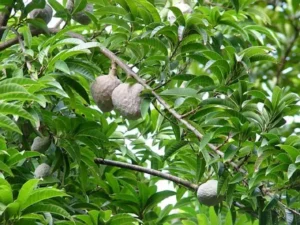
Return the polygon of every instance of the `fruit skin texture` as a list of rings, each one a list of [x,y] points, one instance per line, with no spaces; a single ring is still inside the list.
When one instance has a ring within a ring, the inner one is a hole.
[[[47,4],[46,5],[44,9],[35,9],[30,12],[30,15],[29,13],[30,18],[39,18],[45,21],[46,25],[47,24],[51,21],[53,13],[53,11],[51,7]]]
[[[46,136],[48,137],[38,137],[34,138],[33,142],[31,146],[31,150],[33,151],[37,151],[43,153],[48,149],[51,143],[51,141],[50,137]]]
[[[216,180],[209,180],[205,183],[201,184],[198,188],[197,193],[197,197],[200,203],[201,203],[207,206],[214,206],[218,204],[223,200],[222,196],[218,196],[217,189],[218,185],[218,181]]]
[[[41,164],[36,168],[34,172],[34,176],[37,178],[42,178],[50,175],[50,166],[48,165],[49,164],[43,163]]]
[[[141,98],[139,95],[141,91],[143,91],[144,87],[140,84],[136,83],[138,84],[131,85],[127,83],[123,83],[125,84],[121,84],[117,87],[116,87],[112,93],[112,101],[115,108],[124,118],[131,119],[138,119],[141,117],[140,106],[141,102]]]
[[[92,13],[93,11],[93,5],[91,4],[87,4],[85,8],[81,11],[76,13],[72,16],[72,19],[79,23],[83,25],[88,25],[91,21],[91,19],[84,13],[87,12]],[[74,6],[74,0],[68,0],[67,3],[66,8],[71,12],[73,10]]]
[[[98,107],[104,112],[108,112],[112,110],[114,108],[111,97],[113,91],[121,82],[118,78],[112,75],[101,75],[103,76],[98,76],[91,86],[91,93],[94,100]]]

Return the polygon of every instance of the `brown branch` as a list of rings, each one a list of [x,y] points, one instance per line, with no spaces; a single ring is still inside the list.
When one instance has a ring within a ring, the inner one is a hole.
[[[295,28],[295,34],[293,38],[287,47],[284,54],[279,63],[279,65],[276,72],[276,82],[278,85],[280,78],[281,74],[284,69],[285,65],[287,61],[287,58],[291,52],[291,51],[299,36],[299,30]]]
[[[200,140],[204,137],[203,136],[191,123],[186,120],[175,110],[162,98],[137,74],[125,63],[111,51],[104,47],[100,47],[100,51],[107,57],[111,60],[113,61],[121,67],[127,74],[131,76],[147,89],[151,91],[152,94],[157,100],[171,115],[175,117],[178,121],[186,126],[188,130],[189,130],[196,135],[195,136]],[[17,37],[15,38],[7,41],[1,44],[0,45],[0,51],[5,49],[19,42]],[[222,158],[224,157],[224,153],[218,149],[215,145],[211,144],[207,145]],[[233,162],[229,162],[229,164],[239,171],[246,175],[247,173],[248,172],[241,168],[239,168],[237,164]],[[72,32],[68,32],[67,34],[73,37],[79,38],[84,40],[83,36]],[[50,29],[49,30],[50,33],[56,33],[60,31],[59,29],[52,29],[54,28]],[[32,36],[36,36],[42,33],[40,32],[42,31],[33,31],[33,32]]]
[[[170,113],[180,122],[186,126],[189,130],[195,134],[195,136],[201,140],[203,136],[192,124],[187,121],[179,114],[168,104],[141,78],[128,67],[128,65],[123,62],[113,53],[109,50],[104,47],[101,47],[100,50],[103,54],[111,60],[118,64],[126,73],[134,78],[141,84],[146,88],[150,90],[151,92],[164,108]],[[97,158],[94,163],[100,164],[120,167],[135,170],[141,172],[147,173],[153,175],[175,182],[195,191],[197,190],[198,186],[189,182],[168,174],[165,174],[159,171],[125,163],[118,162],[114,161]],[[0,51],[4,50],[19,42],[18,36],[1,44],[0,45]],[[235,169],[240,172],[247,176],[248,172],[240,167],[241,166],[231,161],[227,162]],[[212,144],[207,145],[222,158],[224,158],[224,153],[217,149],[219,148]],[[85,39],[82,35],[71,32],[66,32],[69,36],[85,40]],[[279,201],[280,205],[298,215],[300,215],[300,213],[292,209],[283,203]],[[56,33],[60,31],[59,29],[49,29],[49,33]],[[42,33],[41,32],[33,31],[31,36],[36,36]],[[294,37],[293,42],[296,42],[299,34]],[[288,54],[284,55],[288,55],[294,45],[290,45]],[[284,65],[283,65],[281,70],[283,69]],[[286,60],[285,56],[284,63]],[[272,197],[269,193],[268,195]]]
[[[145,168],[137,165],[133,165],[128,163],[120,162],[112,160],[103,159],[99,158],[97,158],[93,160],[96,164],[100,164],[105,165],[114,166],[118,167],[132,170],[145,173],[159,177],[163,178],[183,186],[190,189],[194,191],[197,191],[198,187],[198,185],[191,183],[190,182],[177,177],[172,175],[161,172],[160,171],[148,168]]]
[[[186,120],[176,111],[162,98],[137,74],[129,68],[130,67],[126,64],[112,52],[106,48],[104,47],[100,47],[100,51],[107,57],[111,60],[115,61],[127,74],[131,76],[147,89],[151,91],[152,94],[163,107],[173,116],[180,122],[186,126],[190,131],[194,133],[196,137],[200,140],[203,138],[203,135],[190,123]],[[218,149],[215,145],[211,144],[208,144],[208,146],[222,158],[224,157],[224,153]],[[239,171],[246,175],[247,171],[241,168],[239,168],[237,164],[233,162],[229,162],[229,164]]]
[[[12,10],[12,6],[6,6],[5,8],[6,12],[4,12],[0,13],[0,27],[4,27],[6,26],[10,16]],[[4,33],[5,29],[3,31],[1,28],[0,33],[0,41]],[[14,2],[13,3],[14,5]]]
[[[200,106],[198,106],[194,109],[182,115],[181,114],[181,118],[184,118],[189,116],[197,112],[202,106],[198,105]]]

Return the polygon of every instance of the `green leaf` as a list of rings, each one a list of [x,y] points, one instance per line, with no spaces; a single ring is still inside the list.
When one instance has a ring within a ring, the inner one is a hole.
[[[22,134],[21,130],[19,128],[15,123],[14,121],[13,121],[8,117],[0,114],[0,127],[2,127],[2,128],[16,132],[20,134]]]
[[[213,207],[210,207],[209,210],[209,216],[211,224],[219,224],[219,221],[215,211]]]
[[[168,55],[168,50],[165,44],[157,38],[142,38],[144,39],[140,39],[134,40],[134,42],[143,44],[148,45],[160,51],[165,55]]]
[[[23,210],[39,202],[56,197],[60,197],[69,196],[61,190],[55,189],[56,188],[45,187],[47,188],[43,188],[37,189],[31,192],[31,195],[28,197],[26,202],[21,206],[21,210]]]
[[[39,181],[38,179],[32,179],[28,181],[27,181],[21,188],[19,192],[18,196],[16,200],[17,201],[19,202],[21,207],[22,207],[23,204],[26,203],[27,200],[31,194],[34,189],[36,188]]]
[[[137,220],[139,219],[134,218],[130,215],[128,214],[124,214],[120,213],[116,215],[115,215],[111,218],[107,224],[110,225],[115,225],[126,224],[124,225],[129,224],[127,225],[131,224],[135,224],[141,221]]]
[[[209,225],[210,224],[208,219],[206,215],[202,213],[201,214],[197,214],[197,218],[198,224],[205,225]]]
[[[239,0],[231,0],[232,3],[236,11],[237,14],[239,11],[239,6],[240,8],[239,4]]]
[[[186,141],[172,141],[171,145],[166,146],[165,150],[165,154],[164,155],[163,160],[165,160],[169,158],[171,156],[176,152],[189,143]]]
[[[298,168],[297,168],[296,164],[290,164],[288,168],[287,175],[289,180],[291,178],[293,174],[297,171]]]
[[[103,6],[105,7],[101,7],[101,10],[96,12],[95,13],[96,16],[109,15],[116,15],[121,16],[125,16],[129,13],[127,11],[120,7],[112,6]]]
[[[5,162],[0,161],[0,171],[1,171],[5,172],[11,176],[15,176],[14,175],[9,166],[4,163]]]
[[[143,7],[149,11],[153,19],[153,22],[159,22],[157,23],[161,22],[160,16],[156,8],[151,3],[146,0],[138,0],[137,3],[138,4],[139,4]]]
[[[63,76],[58,76],[57,79],[62,85],[67,85],[75,91],[89,104],[90,104],[89,96],[86,91],[82,86],[82,85],[75,80],[69,76],[65,76],[61,75]]]
[[[266,27],[265,27],[258,25],[246,25],[248,26],[244,26],[243,29],[248,30],[254,30],[260,32],[264,34],[269,38],[275,42],[277,46],[280,46],[280,44],[277,38],[273,32],[269,29]]]
[[[150,210],[163,200],[167,198],[176,194],[175,192],[171,191],[160,191],[162,192],[158,192],[152,195],[148,200],[145,207],[145,212],[148,212]]]
[[[55,67],[55,68],[67,74],[70,74],[70,70],[68,66],[64,61],[60,60],[58,60],[57,62],[56,60]]]
[[[21,107],[15,104],[0,102],[0,114],[2,114],[7,115],[5,114],[17,115],[30,120],[34,122],[35,121],[34,117]]]
[[[196,90],[195,89],[187,88],[171,88],[173,89],[168,89],[159,93],[161,94],[159,95],[164,96],[173,96],[188,97],[192,97],[198,99],[199,97]]]
[[[118,182],[116,178],[111,174],[110,173],[106,173],[106,175],[105,173],[106,179],[113,191],[113,193],[119,193],[120,191],[120,187]]]
[[[287,152],[290,157],[293,160],[291,161],[295,161],[298,155],[300,155],[300,150],[299,150],[292,146],[286,145],[281,145],[280,143],[279,147]]]
[[[1,177],[0,178],[0,194],[1,192],[0,199],[0,203],[1,203],[5,205],[9,205],[8,204],[13,202],[13,195],[12,190],[10,185],[6,180]]]
[[[56,205],[50,204],[46,203],[48,204],[37,204],[30,206],[25,210],[24,209],[24,213],[32,213],[45,212],[49,212],[49,213],[58,215],[66,218],[71,219],[71,217],[69,213],[64,209],[61,207]]]
[[[115,25],[119,27],[123,28],[127,31],[129,32],[130,31],[130,27],[124,20],[113,17],[105,17],[107,18],[100,19],[98,22],[101,24],[106,24]]]
[[[179,25],[183,25],[184,27],[185,23],[185,20],[182,12],[179,8],[175,7],[169,7],[168,9],[172,11],[176,18],[176,23],[177,21]]]

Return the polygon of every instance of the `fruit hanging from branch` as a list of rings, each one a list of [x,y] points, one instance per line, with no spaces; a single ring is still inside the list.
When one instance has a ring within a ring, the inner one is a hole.
[[[87,4],[85,8],[83,10],[72,15],[72,19],[79,23],[83,25],[87,25],[91,23],[91,19],[90,18],[86,13],[86,12],[91,13],[93,12],[93,5],[91,4]],[[66,6],[70,13],[71,12],[74,10],[74,0],[68,0],[67,5],[68,6]]]
[[[53,9],[47,4],[46,3],[45,8],[41,9],[36,9],[32,10],[29,14],[29,17],[33,19],[37,19],[37,18],[41,19],[47,24],[51,21],[53,13]]]
[[[202,184],[198,187],[197,193],[197,197],[200,203],[201,203],[207,206],[214,206],[218,204],[222,201],[223,197],[219,195],[218,194],[217,187],[218,189],[218,181],[216,180],[208,180],[208,181]]]
[[[31,150],[34,151],[41,152],[39,153],[44,153],[49,147],[51,143],[51,140],[49,136],[45,136],[47,137],[38,137],[34,138],[33,142],[31,146]]]
[[[131,85],[128,83],[123,83],[125,84],[121,84],[117,87],[116,87],[112,93],[112,100],[115,110],[116,110],[125,118],[135,120],[133,119],[138,119],[141,117],[141,113],[140,109],[141,101],[140,93],[143,91],[144,87],[140,84],[138,83]]]
[[[116,76],[116,67],[114,62],[113,61],[112,66],[112,67],[108,75],[102,75],[98,76],[91,86],[91,93],[93,98],[99,109],[100,109],[104,112],[110,112],[114,107],[112,102],[112,98],[111,98],[113,90],[119,85],[121,84],[121,82]]]
[[[50,166],[48,165],[49,164],[43,163],[41,164],[36,168],[34,172],[34,176],[37,178],[41,178],[46,177],[50,175]]]

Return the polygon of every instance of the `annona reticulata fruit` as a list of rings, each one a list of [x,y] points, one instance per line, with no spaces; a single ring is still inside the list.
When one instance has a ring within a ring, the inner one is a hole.
[[[124,117],[128,119],[137,119],[141,117],[140,107],[141,101],[140,92],[143,91],[144,87],[140,84],[137,83],[133,85],[127,84],[129,83],[123,83],[125,84],[121,84],[114,89],[112,93],[112,101],[115,109],[120,112],[120,114]]]
[[[78,12],[73,15],[72,14],[72,19],[79,23],[83,25],[88,25],[91,21],[91,20],[85,12],[93,13],[93,5],[91,4],[87,4],[85,8],[82,11]],[[74,6],[74,0],[68,0],[66,8],[71,12],[73,10]]]
[[[30,12],[29,15],[30,18],[39,18],[43,20],[47,24],[51,21],[53,13],[53,11],[51,7],[47,4],[46,4],[44,9],[35,9]]]
[[[31,150],[33,151],[37,151],[43,153],[48,149],[51,143],[51,140],[49,136],[45,136],[47,137],[38,137],[34,138],[33,142],[31,146]]]
[[[50,166],[48,164],[44,163],[43,163],[38,166],[36,168],[34,172],[34,176],[37,178],[42,178],[50,175]]]
[[[112,75],[101,75],[103,76],[98,76],[91,86],[91,93],[94,100],[98,107],[104,112],[108,112],[112,110],[114,106],[113,105],[111,97],[112,95],[113,90],[121,83],[119,79],[116,76]]]
[[[218,186],[218,181],[216,180],[208,180],[208,181],[202,184],[198,187],[197,193],[197,197],[200,203],[201,203],[207,206],[214,206],[218,204],[222,201],[223,197],[222,196],[218,196],[217,190]]]

